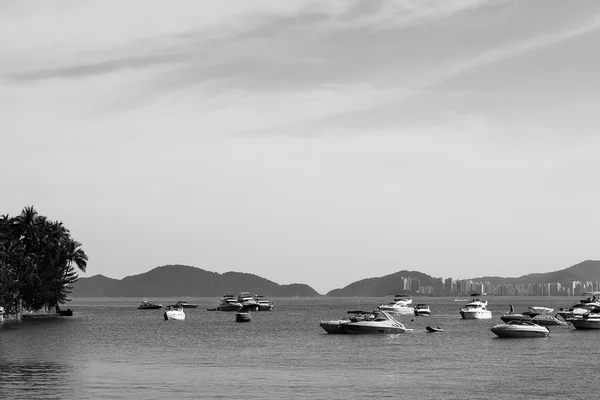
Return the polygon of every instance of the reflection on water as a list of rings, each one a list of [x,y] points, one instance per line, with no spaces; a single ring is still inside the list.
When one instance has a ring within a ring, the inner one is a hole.
[[[58,363],[33,361],[29,362],[25,361],[21,363],[7,362],[0,356],[0,398],[5,399],[53,399],[72,398],[71,384],[69,383],[70,369],[64,365]]]

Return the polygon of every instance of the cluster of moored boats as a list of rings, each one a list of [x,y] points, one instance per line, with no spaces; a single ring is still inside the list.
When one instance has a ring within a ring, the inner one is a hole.
[[[532,306],[526,312],[516,313],[511,305],[510,312],[500,317],[503,323],[493,326],[490,330],[499,337],[515,338],[538,337],[546,337],[549,333],[548,326],[554,326],[571,324],[577,329],[600,329],[600,292],[585,292],[580,302],[567,309],[560,309],[556,316],[552,315],[554,309],[546,307]],[[417,315],[432,315],[428,305],[420,304],[410,307],[412,300],[407,296],[396,295],[393,302],[380,305],[373,311],[351,310],[345,316],[336,320],[320,320],[320,326],[329,334],[376,333],[404,333],[412,330],[403,325],[395,316],[412,314]],[[470,300],[460,309],[460,314],[463,319],[492,319],[492,313],[487,307],[487,300],[483,299],[479,293],[473,293]],[[441,332],[442,328],[429,326],[425,328],[429,332]]]
[[[240,292],[237,296],[231,295],[226,295],[221,298],[218,307],[206,310],[213,311],[229,311],[236,312],[236,322],[248,322],[251,320],[250,311],[270,311],[274,307],[273,303],[264,296],[260,295],[256,295],[252,296],[249,292]],[[197,308],[198,304],[191,304],[184,301],[179,301],[175,304],[171,305],[167,305],[163,315],[165,320],[185,320],[185,315],[184,308]],[[162,309],[163,304],[153,302],[143,299],[141,303],[137,308],[140,309]]]

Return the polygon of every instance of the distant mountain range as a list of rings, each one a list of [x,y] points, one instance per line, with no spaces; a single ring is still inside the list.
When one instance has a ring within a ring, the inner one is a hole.
[[[311,297],[320,295],[311,287],[305,284],[281,285],[253,274],[235,272],[217,273],[190,266],[178,265],[167,265],[155,268],[145,273],[124,278],[120,280],[108,278],[102,275],[98,275],[87,278],[81,278],[74,284],[71,296],[79,297],[210,297],[246,291],[272,297]],[[392,274],[381,277],[364,279],[350,284],[343,288],[331,290],[325,295],[335,297],[379,297],[392,295],[402,291],[403,278],[419,279],[422,286],[432,285],[435,277],[416,271],[403,270]],[[473,278],[469,280],[482,282],[487,281],[493,284],[531,284],[559,282],[567,287],[573,281],[600,281],[600,261],[588,260],[565,269],[547,273],[528,274],[517,278],[487,277]]]
[[[515,278],[492,277],[488,276],[469,279],[475,282],[482,282],[489,281],[492,285],[505,284],[523,284],[554,283],[558,282],[567,287],[572,281],[600,281],[600,261],[596,261],[588,260],[565,269],[553,272],[530,274]],[[389,296],[401,292],[403,282],[401,278],[408,278],[419,279],[422,286],[432,285],[434,277],[420,272],[403,270],[386,276],[375,278],[369,278],[355,282],[341,289],[336,289],[329,292],[327,296],[345,297],[358,296]]]
[[[154,297],[205,297],[222,296],[226,294],[236,294],[241,291],[245,291],[266,296],[279,297],[289,297],[298,296],[305,297],[320,296],[317,292],[308,285],[300,284],[281,285],[253,274],[234,272],[228,272],[221,274],[194,267],[181,265],[168,265],[155,268],[148,272],[142,274],[126,277],[120,280],[108,278],[102,275],[97,275],[87,278],[80,278],[73,286],[72,297]]]

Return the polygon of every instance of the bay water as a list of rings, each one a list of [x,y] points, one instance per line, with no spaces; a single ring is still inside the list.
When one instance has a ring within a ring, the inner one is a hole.
[[[499,339],[490,330],[513,305],[516,311],[526,311],[528,306],[569,307],[578,301],[576,297],[487,297],[493,315],[492,320],[462,320],[458,309],[466,303],[449,298],[414,297],[413,303],[428,303],[433,316],[403,316],[399,318],[412,332],[394,335],[329,335],[319,325],[320,320],[336,319],[355,309],[371,310],[392,298],[273,298],[274,310],[267,312],[252,312],[252,322],[235,323],[235,313],[208,311],[219,303],[217,298],[148,298],[168,305],[182,299],[200,306],[195,309],[185,309],[186,321],[164,321],[163,310],[137,310],[141,298],[77,299],[62,307],[74,310],[74,316],[3,323],[0,327],[0,399],[313,399],[554,399],[597,398],[598,345],[600,341],[600,330],[580,331],[569,325],[552,327],[547,338],[521,339]],[[443,332],[429,334],[424,328],[429,325],[443,328]]]

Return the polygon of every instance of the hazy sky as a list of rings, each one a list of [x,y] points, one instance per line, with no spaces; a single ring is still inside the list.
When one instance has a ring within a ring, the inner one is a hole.
[[[401,1],[149,1],[0,1],[0,163],[1,173],[0,214],[16,215],[29,204],[49,219],[62,221],[90,258],[86,277],[99,274],[118,279],[167,264],[185,264],[216,272],[236,271],[253,273],[281,284],[306,283],[322,293],[358,280],[408,269],[443,277],[468,278],[486,275],[514,276],[562,269],[587,259],[600,259],[600,1],[405,0]]]

